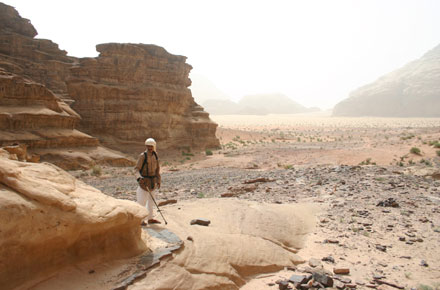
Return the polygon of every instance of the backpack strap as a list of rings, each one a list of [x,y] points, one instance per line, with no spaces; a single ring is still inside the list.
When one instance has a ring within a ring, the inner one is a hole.
[[[142,174],[144,167],[145,166],[147,166],[147,175],[148,173],[148,167],[147,158],[147,154],[148,153],[144,152],[144,160],[141,168],[139,172],[142,177],[145,177]]]

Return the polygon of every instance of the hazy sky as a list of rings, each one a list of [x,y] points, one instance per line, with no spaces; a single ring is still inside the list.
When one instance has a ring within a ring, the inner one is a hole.
[[[0,0],[16,8],[22,17],[30,19],[39,33],[37,37],[51,39],[71,55],[77,57],[98,56],[94,45],[107,42],[122,42],[154,44],[161,46],[171,53],[188,57],[187,62],[194,67],[193,72],[204,75],[235,101],[247,94],[268,93],[283,93],[305,106],[317,106],[326,110],[347,97],[349,92],[360,86],[375,80],[380,76],[418,58],[440,43],[440,0],[329,0],[277,1],[239,0],[201,1],[133,0],[113,1],[83,0],[67,1],[57,0]]]

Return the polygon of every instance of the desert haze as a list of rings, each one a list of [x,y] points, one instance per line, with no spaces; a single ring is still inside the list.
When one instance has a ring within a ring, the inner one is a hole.
[[[18,7],[0,3],[0,290],[150,289],[209,290],[318,289],[393,289],[440,290],[440,50],[438,32],[437,2],[429,0],[409,1],[208,1],[107,1],[105,7],[96,1],[78,1],[67,7],[63,1],[9,0]],[[71,51],[81,51],[76,45],[92,45],[94,55],[71,56]],[[192,70],[206,70],[215,82],[202,84]],[[49,39],[38,38],[34,24],[40,25]],[[185,55],[175,55],[166,49],[177,50]],[[33,22],[20,15],[22,9]]]

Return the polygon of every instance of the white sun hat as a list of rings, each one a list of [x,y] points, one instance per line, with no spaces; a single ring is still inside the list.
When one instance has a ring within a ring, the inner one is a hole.
[[[153,146],[153,150],[156,151],[156,141],[152,138],[148,138],[147,140],[146,138],[145,145],[149,146]]]

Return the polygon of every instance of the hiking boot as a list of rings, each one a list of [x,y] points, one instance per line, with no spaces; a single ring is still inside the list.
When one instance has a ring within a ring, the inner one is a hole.
[[[148,222],[148,224],[160,224],[161,222],[155,219],[149,219]]]

